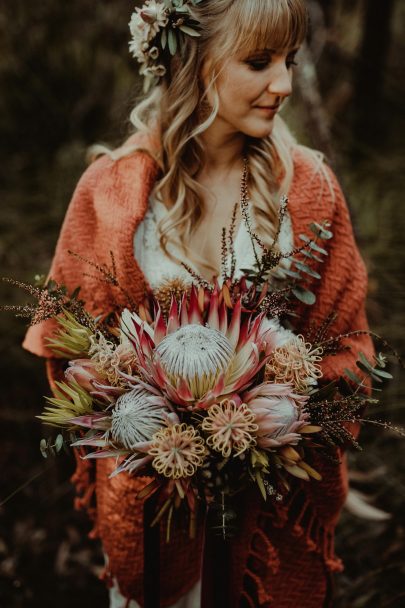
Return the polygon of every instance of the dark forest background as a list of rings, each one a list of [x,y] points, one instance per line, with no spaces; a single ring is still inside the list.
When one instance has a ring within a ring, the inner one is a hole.
[[[127,0],[104,1],[84,0],[27,2],[23,0],[1,0],[0,11],[0,274],[31,282],[35,275],[47,272],[64,213],[74,187],[85,166],[85,152],[95,141],[116,145],[124,139],[129,130],[128,114],[138,95],[137,65],[128,56],[128,21],[134,5]],[[297,69],[296,90],[285,116],[299,139],[325,152],[337,172],[348,199],[358,240],[370,274],[368,311],[371,328],[382,335],[405,356],[405,219],[403,198],[405,189],[405,96],[404,61],[405,3],[401,0],[313,0],[308,2],[314,27]],[[98,578],[103,562],[99,544],[87,539],[88,521],[72,509],[73,492],[68,480],[73,470],[72,456],[64,455],[54,460],[43,460],[38,441],[49,432],[33,417],[41,411],[44,394],[49,394],[42,361],[22,351],[20,345],[25,329],[24,322],[7,313],[0,313],[0,604],[3,608],[108,606],[107,593]],[[376,509],[366,519],[364,506],[344,511],[338,530],[336,550],[346,563],[346,571],[336,578],[335,608],[395,608],[405,605],[404,495],[404,441],[394,433],[368,427],[362,432],[363,453],[350,453],[352,488]],[[389,366],[395,378],[385,386],[382,410],[369,412],[371,417],[383,416],[397,424],[405,425],[405,372],[394,362]],[[0,286],[0,301],[5,304],[24,302],[24,295],[7,286]]]

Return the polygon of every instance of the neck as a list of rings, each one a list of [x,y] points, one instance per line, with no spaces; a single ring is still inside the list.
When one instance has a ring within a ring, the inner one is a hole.
[[[204,164],[202,170],[203,173],[217,173],[218,171],[222,173],[229,173],[235,168],[241,166],[242,162],[243,151],[245,144],[245,136],[240,132],[231,131],[225,128],[216,120],[201,136],[204,146]]]

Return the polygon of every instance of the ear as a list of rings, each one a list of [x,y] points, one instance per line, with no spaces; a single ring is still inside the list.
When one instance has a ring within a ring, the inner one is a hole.
[[[203,92],[207,89],[212,77],[213,65],[213,61],[210,57],[203,62],[200,73],[199,78],[199,79],[201,86]]]

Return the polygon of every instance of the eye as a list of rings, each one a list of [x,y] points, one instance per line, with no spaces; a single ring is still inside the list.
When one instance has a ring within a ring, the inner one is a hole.
[[[270,62],[271,61],[267,58],[262,58],[264,59],[250,59],[245,61],[245,62],[249,67],[251,69],[254,71],[260,71],[265,69],[269,66]]]
[[[295,60],[295,52],[294,54],[287,57],[286,60],[286,65],[289,70],[292,66],[297,66],[298,64]]]

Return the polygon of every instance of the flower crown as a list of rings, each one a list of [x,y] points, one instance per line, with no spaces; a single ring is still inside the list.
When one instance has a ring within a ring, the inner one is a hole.
[[[147,0],[141,8],[136,8],[129,23],[132,38],[129,44],[130,52],[137,60],[140,65],[140,73],[144,78],[144,91],[146,92],[152,85],[157,83],[161,77],[165,75],[166,69],[162,62],[164,55],[174,56],[178,51],[182,51],[185,41],[185,36],[200,37],[198,30],[199,22],[192,18],[189,10],[191,5],[195,6],[203,0]]]

